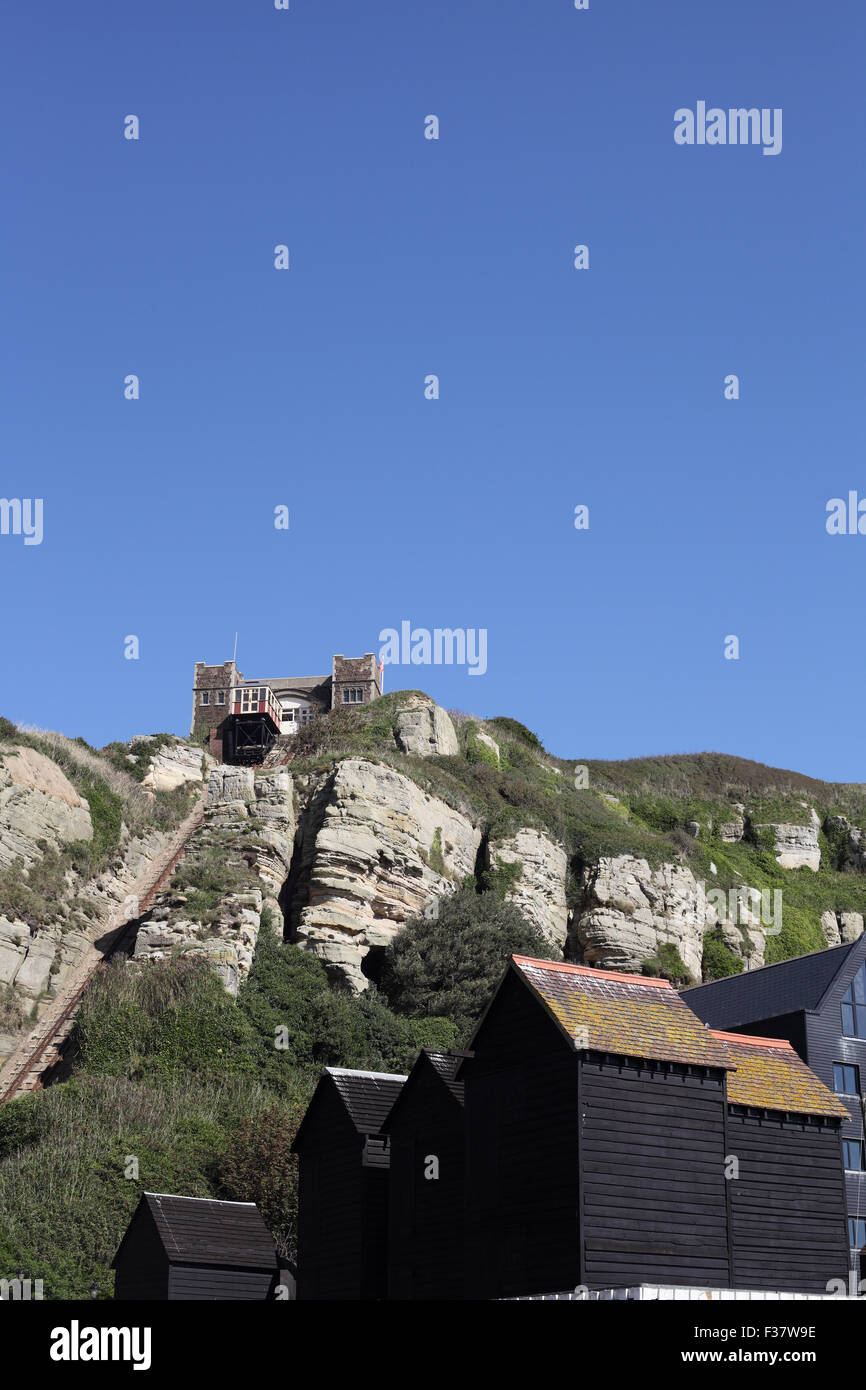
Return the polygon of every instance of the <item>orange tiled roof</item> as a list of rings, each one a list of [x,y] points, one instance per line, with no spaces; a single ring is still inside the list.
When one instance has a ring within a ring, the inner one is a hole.
[[[510,959],[573,1042],[591,1049],[643,1059],[662,1060],[728,1069],[735,1065],[725,1045],[717,1041],[666,980],[624,974],[513,955]]]
[[[804,1114],[850,1118],[848,1109],[801,1059],[787,1040],[757,1037],[711,1030],[713,1037],[729,1051],[735,1070],[729,1073],[727,1083],[728,1101],[733,1104]]]

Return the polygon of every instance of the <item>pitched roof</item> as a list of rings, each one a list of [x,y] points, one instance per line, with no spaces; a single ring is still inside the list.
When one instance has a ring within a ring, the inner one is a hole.
[[[801,956],[681,991],[682,998],[710,1027],[729,1029],[788,1014],[816,1009],[824,995],[858,943],[854,942]]]
[[[464,1102],[464,1083],[456,1080],[456,1074],[463,1060],[472,1054],[465,1051],[454,1050],[442,1051],[426,1048],[422,1048],[422,1054],[436,1071],[450,1091],[462,1106]]]
[[[366,1071],[327,1067],[324,1072],[333,1082],[353,1123],[360,1134],[369,1135],[379,1134],[386,1118],[407,1079],[405,1075],[376,1073]]]
[[[416,1078],[425,1071],[433,1070],[461,1108],[464,1104],[464,1082],[456,1080],[456,1074],[463,1061],[471,1057],[473,1053],[456,1049],[444,1051],[436,1049],[422,1048],[407,1079],[407,1084],[403,1086],[383,1124],[383,1132],[389,1132],[393,1118]]]
[[[273,1240],[256,1205],[252,1203],[232,1202],[144,1192],[111,1267],[116,1267],[128,1235],[143,1208],[150,1212],[169,1261],[175,1263],[211,1265],[215,1264],[239,1268],[278,1269]]]
[[[722,1068],[731,1067],[729,1056],[666,980],[618,973],[512,955],[512,965],[535,992],[572,1043],[580,1047],[644,1059],[663,1060]],[[580,1041],[584,1029],[587,1041]]]
[[[727,1080],[727,1094],[729,1103],[766,1109],[849,1119],[849,1110],[820,1080],[802,1060],[787,1040],[763,1038],[711,1030],[712,1034],[729,1052],[736,1070],[729,1072]]]

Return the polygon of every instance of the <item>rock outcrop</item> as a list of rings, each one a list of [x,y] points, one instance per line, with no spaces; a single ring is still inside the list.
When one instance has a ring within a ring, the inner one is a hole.
[[[212,761],[201,747],[179,741],[161,746],[150,760],[148,769],[143,779],[143,785],[153,790],[171,790],[189,783],[202,783],[205,775],[205,764]],[[134,749],[136,740],[131,743]]]
[[[862,914],[855,912],[841,912],[837,913],[831,910],[827,910],[822,914],[821,921],[822,931],[829,946],[833,946],[855,941],[863,934],[864,926],[864,918]]]
[[[252,768],[219,766],[210,773],[204,824],[190,841],[178,873],[137,931],[134,953],[135,960],[159,959],[176,952],[205,956],[233,995],[250,969],[266,907],[279,934],[283,919],[279,898],[289,870],[296,823],[292,780],[283,768],[256,776]],[[211,872],[220,872],[227,885],[215,907],[202,907],[195,888],[184,887],[185,879],[195,881],[196,868],[203,863],[211,865]]]
[[[774,853],[781,868],[794,868],[807,867],[816,873],[820,867],[821,854],[818,836],[821,822],[815,811],[810,809],[810,824],[767,823],[758,825],[756,829],[772,829],[774,833]]]
[[[503,866],[519,866],[519,875],[508,888],[506,896],[521,912],[527,920],[537,927],[549,943],[562,951],[566,941],[568,922],[566,891],[567,856],[564,849],[538,830],[530,828],[521,828],[506,839],[491,842],[488,847],[488,866],[495,871]]]
[[[459,751],[457,735],[449,715],[432,701],[420,696],[408,697],[404,706],[397,711],[395,717],[395,736],[399,749],[405,753],[426,757],[436,754],[448,756],[456,755]]]
[[[57,764],[43,754],[25,745],[0,757],[0,867],[20,860],[26,867],[42,857],[41,841],[56,848],[65,843],[93,840],[93,828],[88,803],[77,791]]]
[[[294,875],[296,896],[306,903],[299,912],[296,930],[298,942],[321,957],[331,975],[358,991],[366,989],[368,982],[360,967],[371,948],[387,946],[404,922],[473,874],[482,833],[467,819],[390,767],[353,758],[340,761],[334,773],[313,789],[302,824]]]
[[[712,896],[684,864],[666,863],[652,870],[646,860],[623,856],[605,857],[584,871],[581,902],[574,915],[570,931],[570,956],[590,966],[640,974],[644,962],[656,958],[660,945],[674,945],[693,980],[700,981],[704,933],[720,925],[725,943],[741,958],[748,957],[752,969],[764,964],[765,936],[758,913],[741,902],[737,904],[734,921],[715,907]]]

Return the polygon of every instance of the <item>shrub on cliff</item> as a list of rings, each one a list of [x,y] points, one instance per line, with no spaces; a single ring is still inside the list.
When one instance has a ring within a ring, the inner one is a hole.
[[[472,886],[466,886],[440,901],[437,918],[420,916],[410,920],[385,952],[381,987],[392,1009],[411,1018],[438,1016],[453,1020],[465,1040],[486,1006],[512,952],[551,960],[556,955],[542,935],[514,906],[492,891],[478,894]]]

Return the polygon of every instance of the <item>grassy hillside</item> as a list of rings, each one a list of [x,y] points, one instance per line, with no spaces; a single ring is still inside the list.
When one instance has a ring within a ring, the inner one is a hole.
[[[323,1064],[399,1073],[408,1071],[422,1045],[443,1048],[459,1044],[495,986],[509,949],[546,955],[545,942],[499,896],[463,889],[466,899],[453,905],[462,926],[459,935],[446,912],[437,924],[422,918],[408,926],[388,973],[395,1007],[373,990],[359,998],[334,992],[317,957],[278,940],[269,919],[263,924],[251,973],[233,1000],[203,961],[184,956],[135,969],[118,962],[94,979],[78,1015],[72,1041],[72,1079],[0,1107],[0,1275],[23,1268],[27,1277],[43,1279],[46,1298],[87,1298],[94,1279],[106,1298],[114,1287],[110,1263],[143,1189],[257,1202],[283,1254],[295,1252],[296,1165],[289,1148]]]
[[[23,874],[19,863],[0,869],[0,914],[26,923],[33,929],[60,921],[65,931],[77,927],[86,929],[96,910],[92,900],[77,895],[67,875],[80,885],[118,866],[124,827],[133,836],[174,829],[189,811],[195,794],[187,786],[173,791],[151,792],[139,785],[147,764],[134,774],[134,766],[114,748],[100,753],[80,739],[71,739],[50,731],[26,731],[0,717],[0,756],[21,747],[29,747],[51,759],[63,772],[89,807],[93,831],[93,840],[67,844],[58,849],[45,846],[42,857]],[[158,746],[168,735],[151,741]]]

